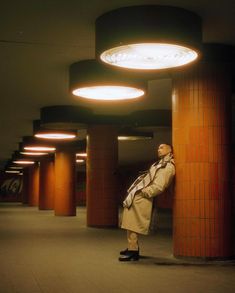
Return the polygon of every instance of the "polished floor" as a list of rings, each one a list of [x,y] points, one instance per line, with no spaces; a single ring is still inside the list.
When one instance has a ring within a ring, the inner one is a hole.
[[[118,262],[119,250],[125,248],[125,232],[119,229],[101,229],[87,228],[85,223],[86,213],[86,208],[77,208],[77,217],[55,217],[52,211],[39,211],[33,207],[26,207],[19,204],[0,204],[0,293],[14,292],[31,293],[37,292],[54,293],[81,293],[85,292],[94,293],[160,293],[171,292],[210,293],[215,292],[226,293],[235,292],[235,266],[231,263],[212,264],[186,263],[174,261],[172,254],[172,242],[171,233],[161,230],[141,238],[141,253],[142,257],[138,262],[122,263]]]

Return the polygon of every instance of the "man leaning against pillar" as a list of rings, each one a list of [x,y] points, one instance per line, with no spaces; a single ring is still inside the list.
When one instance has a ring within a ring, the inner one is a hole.
[[[119,257],[119,261],[135,261],[139,260],[139,253],[138,234],[148,235],[149,231],[153,202],[153,198],[166,190],[170,185],[175,175],[175,169],[172,146],[163,142],[158,148],[158,156],[160,160],[152,165],[149,170],[137,178],[127,191],[128,195],[123,202],[123,208],[124,206],[121,228],[127,230],[127,249],[120,252],[121,256]]]

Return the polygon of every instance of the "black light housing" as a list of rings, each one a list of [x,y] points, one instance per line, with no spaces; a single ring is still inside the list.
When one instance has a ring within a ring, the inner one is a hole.
[[[99,100],[115,100],[134,99],[143,96],[146,92],[147,87],[147,83],[139,78],[135,78],[132,74],[128,73],[124,73],[118,70],[115,70],[112,68],[107,67],[93,59],[83,60],[75,63],[70,66],[70,90],[74,95],[85,98]]]
[[[168,6],[154,5],[140,5],[120,8],[106,13],[97,18],[96,23],[96,59],[114,66],[145,71],[163,70],[184,65],[197,59],[200,54],[202,42],[202,22],[200,17],[196,14],[182,8]]]

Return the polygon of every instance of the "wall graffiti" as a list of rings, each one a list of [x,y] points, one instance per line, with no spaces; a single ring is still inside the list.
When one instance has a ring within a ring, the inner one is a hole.
[[[14,201],[14,200],[18,201],[20,197],[22,190],[23,186],[23,182],[22,177],[18,176],[16,177],[10,177],[0,178],[3,180],[0,180],[0,201]]]

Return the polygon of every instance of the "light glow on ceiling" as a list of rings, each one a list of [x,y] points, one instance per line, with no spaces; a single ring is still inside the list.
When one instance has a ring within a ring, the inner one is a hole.
[[[73,90],[73,94],[77,96],[89,99],[100,100],[120,100],[133,99],[138,98],[144,95],[146,93],[142,90],[137,88],[124,86],[116,86],[105,85],[101,86],[94,86],[79,88],[75,90]]]
[[[152,137],[144,136],[118,136],[118,140],[121,141],[131,141],[144,140],[148,140],[152,139]]]
[[[76,135],[75,134],[59,133],[40,133],[33,135],[38,138],[48,139],[57,140],[61,140],[72,139],[76,137]]]
[[[39,156],[46,155],[49,153],[43,152],[20,152],[20,154],[32,156]]]
[[[189,48],[183,46],[171,44],[157,43],[143,43],[141,44],[133,44],[121,46],[109,49],[102,53],[100,57],[102,61],[111,65],[126,68],[132,69],[151,70],[164,69],[178,67],[189,63],[195,60],[198,56],[197,52]]]
[[[17,161],[13,161],[13,163],[17,164],[30,165],[36,163],[34,161],[20,160],[15,160]]]
[[[27,146],[23,148],[28,151],[33,151],[38,152],[36,151],[43,152],[53,152],[57,149],[55,147],[51,147],[37,146]]]
[[[76,163],[84,163],[85,161],[86,160],[80,159],[76,159]]]
[[[87,153],[76,153],[76,156],[79,157],[87,157]]]
[[[5,173],[18,174],[20,174],[20,171],[14,170],[6,170]]]

